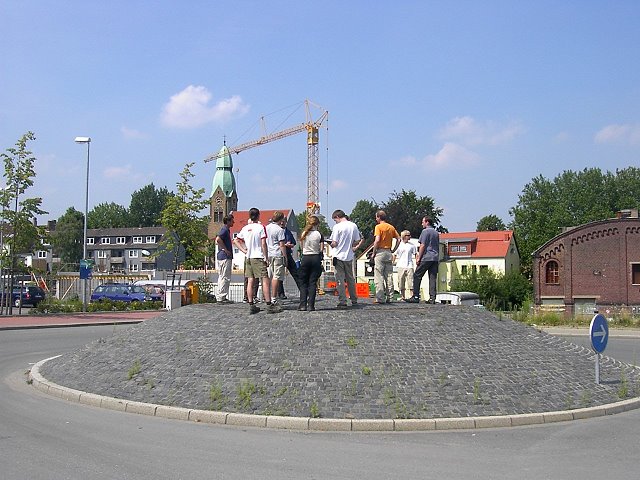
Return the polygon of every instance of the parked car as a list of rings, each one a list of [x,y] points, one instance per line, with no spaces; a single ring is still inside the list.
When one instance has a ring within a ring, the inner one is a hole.
[[[15,307],[26,306],[31,306],[35,307],[40,302],[45,299],[45,293],[43,289],[37,286],[28,286],[20,287],[18,286],[13,288],[11,302]],[[4,305],[6,305],[5,292],[1,290],[0,295],[0,301]]]
[[[151,300],[151,298],[142,287],[123,283],[109,283],[100,285],[94,289],[90,300],[93,302],[108,299],[108,300],[130,302]]]

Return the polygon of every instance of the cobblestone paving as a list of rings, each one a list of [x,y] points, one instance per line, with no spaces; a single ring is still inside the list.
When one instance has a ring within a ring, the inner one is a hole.
[[[318,300],[316,312],[298,312],[293,301],[286,303],[284,313],[249,315],[247,304],[186,306],[125,330],[114,327],[113,334],[44,365],[42,372],[45,378],[70,388],[124,399],[207,410],[332,418],[437,418],[515,414],[573,409],[601,405],[640,395],[640,376],[636,368],[602,356],[600,386],[594,383],[594,352],[538,330],[472,307],[396,303],[378,306],[366,300],[364,305],[347,310],[335,310],[336,298],[324,297]]]

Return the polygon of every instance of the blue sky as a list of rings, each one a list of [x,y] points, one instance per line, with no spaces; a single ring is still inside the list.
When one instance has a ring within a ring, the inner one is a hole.
[[[441,223],[451,231],[473,231],[479,218],[494,213],[506,222],[525,184],[539,174],[551,179],[565,170],[599,167],[604,171],[639,165],[640,141],[640,2],[634,1],[336,1],[54,1],[0,0],[3,36],[0,46],[0,150],[10,147],[29,129],[38,137],[29,147],[37,157],[35,185],[28,194],[42,196],[47,215],[38,220],[56,219],[72,206],[83,212],[86,148],[73,142],[76,135],[92,137],[89,207],[112,201],[128,207],[132,192],[150,183],[173,190],[185,163],[194,162],[194,187],[210,191],[215,165],[202,160],[221,148],[225,135],[230,146],[260,137],[260,119],[264,115],[268,133],[304,122],[303,100],[309,99],[329,111],[328,129],[320,131],[320,198],[324,215],[338,207],[349,213],[359,199],[386,201],[394,190],[415,190],[419,196],[431,196],[444,211]],[[304,133],[243,152],[233,158],[238,176],[239,208],[290,208],[302,212],[306,201],[307,151]]]

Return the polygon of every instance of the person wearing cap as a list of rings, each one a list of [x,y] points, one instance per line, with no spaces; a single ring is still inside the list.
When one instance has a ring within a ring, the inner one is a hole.
[[[413,279],[417,249],[415,245],[409,241],[411,237],[410,231],[406,230],[401,232],[401,242],[393,255],[393,260],[397,268],[398,282],[398,290],[404,300],[412,296],[413,284]],[[409,294],[405,295],[407,289]]]
[[[378,304],[391,303],[394,289],[393,282],[393,269],[392,256],[400,243],[400,236],[394,226],[388,223],[386,213],[382,210],[376,211],[376,220],[377,224],[374,230],[375,239],[373,244],[372,255],[375,261],[374,274],[374,281],[376,289],[376,299],[374,303]]]

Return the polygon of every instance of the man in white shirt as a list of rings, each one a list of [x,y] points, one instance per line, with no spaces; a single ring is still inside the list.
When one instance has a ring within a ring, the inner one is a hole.
[[[348,220],[343,210],[335,210],[332,215],[332,219],[336,222],[332,230],[331,237],[331,242],[333,262],[334,266],[339,300],[337,307],[339,309],[347,309],[346,288],[348,288],[350,298],[353,306],[357,306],[357,300],[355,279],[353,273],[353,263],[354,253],[361,242],[361,236],[356,224]]]
[[[267,270],[267,266],[269,258],[266,240],[267,236],[265,227],[259,222],[260,212],[256,207],[249,210],[249,223],[242,228],[233,243],[245,254],[245,277],[247,277],[247,296],[250,308],[250,314],[258,313],[261,309],[254,304],[254,282],[262,278],[262,286],[264,299],[267,304],[267,313],[278,313],[283,311],[282,307],[272,304],[271,299],[269,279]]]
[[[270,223],[266,226],[267,244],[269,259],[268,273],[271,279],[271,291],[274,298],[272,303],[276,303],[275,297],[277,295],[279,284],[284,281],[287,264],[287,255],[285,241],[285,231],[283,227],[286,222],[283,212],[275,211]]]
[[[397,268],[399,291],[402,296],[403,300],[412,296],[413,290],[413,278],[415,266],[415,260],[417,249],[415,245],[410,242],[411,234],[408,230],[401,231],[401,242],[400,244],[394,253],[393,258]],[[405,285],[409,293],[408,297],[405,294]]]

